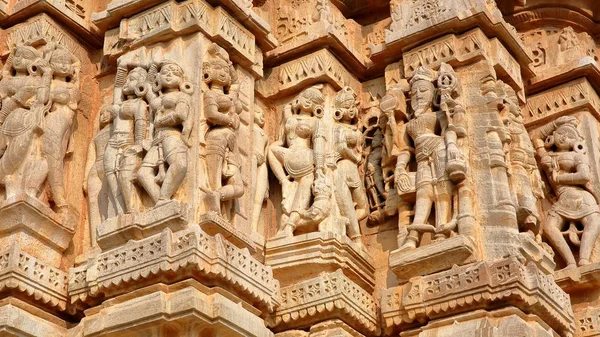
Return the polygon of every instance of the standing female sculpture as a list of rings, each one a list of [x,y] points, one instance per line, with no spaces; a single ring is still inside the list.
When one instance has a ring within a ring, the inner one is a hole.
[[[323,170],[324,165],[322,152],[318,145],[319,131],[319,119],[323,114],[324,97],[320,90],[322,86],[314,86],[304,90],[289,104],[284,107],[283,116],[281,123],[279,139],[269,146],[268,157],[270,167],[282,186],[283,199],[282,204],[283,213],[277,235],[282,236],[291,236],[300,217],[300,212],[310,207],[311,190],[315,175],[315,165],[317,170]]]
[[[41,53],[31,46],[20,45],[16,47],[7,60],[3,69],[0,85],[0,96],[2,103],[0,114],[0,180],[5,185],[7,198],[24,191],[32,197],[36,198],[47,172],[47,166],[41,155],[41,146],[40,141],[44,116],[49,109],[50,85],[52,78],[52,70],[42,57]],[[31,173],[35,177],[28,177]]]
[[[534,142],[540,166],[545,172],[549,182],[558,197],[549,212],[543,227],[545,236],[565,261],[568,269],[575,268],[577,264],[574,256],[562,232],[567,221],[574,222],[581,222],[584,228],[580,244],[579,257],[579,266],[590,264],[590,256],[597,237],[600,232],[600,211],[597,198],[592,194],[590,186],[590,168],[588,158],[584,153],[583,140],[578,131],[578,120],[571,116],[563,116],[541,128],[534,138]]]
[[[137,67],[128,72],[126,60],[120,59],[115,82],[114,97],[112,109],[113,119],[110,138],[104,154],[104,169],[113,207],[116,214],[129,213],[136,210],[135,202],[137,197],[133,181],[138,163],[142,150],[142,142],[147,139],[148,119],[148,105],[143,98],[148,90],[146,86],[147,71],[141,67]]]
[[[188,165],[188,153],[193,122],[190,98],[193,88],[189,82],[185,81],[183,69],[176,62],[165,60],[154,66],[157,72],[156,81],[148,98],[153,113],[153,125],[154,129],[151,146],[144,158],[137,175],[138,181],[150,196],[156,206],[169,201],[173,196],[183,181],[187,173]]]
[[[72,142],[73,122],[80,97],[79,86],[79,62],[68,50],[60,46],[56,46],[47,53],[46,57],[53,72],[53,78],[51,85],[50,98],[52,102],[51,108],[45,119],[42,150],[48,165],[48,180],[51,194],[55,205],[59,211],[66,211],[68,205],[65,194],[64,177],[64,158],[69,149],[73,146]]]

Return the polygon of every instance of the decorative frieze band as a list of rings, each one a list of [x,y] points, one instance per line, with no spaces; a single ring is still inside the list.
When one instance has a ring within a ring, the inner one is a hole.
[[[282,303],[268,322],[270,326],[277,330],[307,327],[325,319],[339,318],[353,328],[366,334],[373,334],[378,332],[377,315],[377,304],[371,295],[345,276],[339,268],[336,272],[324,274],[318,277],[289,286],[281,289]]]
[[[574,318],[569,296],[555,283],[552,276],[544,274],[532,263],[524,266],[514,256],[494,263],[484,261],[465,266],[456,267],[448,271],[412,279],[404,285],[382,291],[382,304],[383,326],[388,331],[393,331],[407,324],[417,321],[446,317],[454,314],[487,308],[495,302],[509,303],[527,313],[538,315],[556,331],[562,335],[572,334],[575,329]]]
[[[71,269],[69,292],[72,302],[88,301],[97,296],[114,296],[137,288],[146,281],[156,280],[168,276],[170,280],[200,277],[208,284],[213,284],[232,289],[250,302],[271,311],[279,304],[279,281],[274,278],[271,268],[264,265],[250,255],[249,250],[237,248],[220,234],[209,236],[195,224],[187,229],[174,233],[168,228],[156,235],[139,241],[130,241],[121,247],[101,253],[93,258],[85,265]]]

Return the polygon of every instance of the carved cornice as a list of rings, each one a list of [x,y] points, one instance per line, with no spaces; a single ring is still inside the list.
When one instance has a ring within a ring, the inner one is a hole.
[[[126,245],[97,255],[91,258],[86,265],[72,268],[70,272],[69,292],[72,302],[94,302],[94,297],[112,297],[153,283],[174,281],[192,277],[202,279],[206,285],[219,285],[237,294],[251,303],[256,303],[258,307],[271,311],[279,304],[279,281],[273,278],[271,267],[267,267],[251,256],[247,249],[239,249],[221,235],[209,236],[195,224],[187,229],[174,233],[168,228],[156,235],[139,241],[129,241]]]
[[[172,1],[159,5],[127,19],[121,20],[120,27],[106,32],[104,47],[104,55],[113,59],[131,49],[137,48],[154,42],[173,38],[173,36],[184,35],[198,31],[203,33],[209,38],[225,48],[229,53],[233,61],[251,70],[257,78],[262,76],[262,68],[260,64],[262,57],[256,55],[262,52],[256,48],[254,35],[244,27],[221,7],[214,8],[202,0],[189,0],[181,3]]]
[[[262,49],[269,50],[277,46],[278,42],[271,33],[271,28],[267,22],[252,10],[252,5],[250,0],[223,0],[215,3],[215,8],[218,4],[225,6],[236,20],[239,25],[244,25],[246,29],[250,31],[252,35],[258,37],[257,42]],[[160,5],[165,0],[113,0],[108,5],[106,10],[92,14],[91,19],[101,30],[106,31],[117,26],[129,17],[135,16],[139,13],[150,8]],[[197,1],[206,6],[211,6],[203,1]],[[224,10],[220,6],[216,10]],[[208,0],[212,4],[215,2]],[[176,3],[172,1],[169,3]]]
[[[591,112],[596,118],[600,120],[600,98],[590,83],[586,78],[581,78],[560,86],[529,97],[526,105],[523,111],[523,116],[525,124],[528,129],[544,124],[561,116],[577,110],[585,109]]]
[[[10,290],[21,293],[30,298],[32,303],[42,304],[54,309],[61,311],[67,310],[67,288],[68,274],[61,270],[53,267],[20,250],[16,244],[13,244],[9,250],[0,253],[0,291],[5,291]]]
[[[514,256],[497,262],[479,262],[470,265],[458,267],[436,274],[412,279],[405,285],[383,290],[381,302],[384,328],[389,332],[409,326],[414,322],[441,318],[465,312],[488,308],[497,302],[514,306],[525,312],[539,316],[559,334],[568,335],[574,333],[575,325],[569,297],[553,280],[552,276],[544,274],[532,262],[525,267]]]
[[[503,20],[501,12],[496,8],[493,1],[476,1],[472,0],[456,2],[452,2],[436,0],[427,0],[426,2],[404,1],[391,6],[393,20],[389,28],[386,32],[385,44],[372,47],[372,59],[376,62],[383,61],[426,42],[443,36],[450,32],[462,33],[478,27],[487,36],[498,39],[499,43],[505,46],[508,51],[521,67],[527,79],[534,74],[526,67],[531,61],[531,57],[522,42],[519,38],[515,29]]]
[[[377,323],[377,304],[371,295],[346,277],[341,269],[335,272],[324,274],[318,277],[295,284],[281,289],[282,303],[277,309],[273,316],[268,320],[268,324],[276,331],[280,331],[311,326],[318,322],[334,318],[338,318],[356,330],[369,335],[378,333],[379,328]]]
[[[76,36],[80,36],[86,43],[93,47],[100,47],[102,44],[101,38],[95,33],[87,18],[89,15],[89,3],[85,3],[81,0],[73,0],[69,1],[59,0],[21,0],[8,2],[9,1],[0,1],[0,24],[5,27],[20,23],[27,19],[42,13],[47,13],[68,27]]]
[[[321,49],[321,50],[273,68],[268,76],[256,82],[255,91],[263,98],[275,98],[287,96],[300,91],[306,87],[319,82],[326,82],[334,86],[334,90],[339,90],[345,86],[350,86],[355,92],[360,93],[361,89],[361,84],[352,73],[347,70],[335,57],[328,49]]]

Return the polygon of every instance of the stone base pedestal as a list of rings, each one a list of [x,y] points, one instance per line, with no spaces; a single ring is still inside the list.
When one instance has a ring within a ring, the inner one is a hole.
[[[399,337],[479,337],[483,336],[490,337],[506,337],[510,336],[537,337],[552,337],[557,334],[541,320],[537,317],[533,315],[527,315],[515,308],[508,308],[494,311],[477,311],[444,319],[432,321],[422,327],[401,332]]]
[[[268,324],[275,332],[293,329],[306,329],[328,320],[337,320],[341,324],[366,335],[375,335],[379,334],[377,305],[372,296],[345,276],[341,269],[331,273],[324,273],[318,277],[296,283],[281,289],[282,303],[268,320]]]
[[[168,227],[175,231],[180,230],[186,227],[190,219],[191,210],[188,204],[176,200],[172,200],[141,213],[124,214],[105,220],[97,229],[97,241],[99,246],[103,249],[107,249],[121,245],[130,240],[138,240],[150,236],[159,232]]]
[[[218,288],[208,288],[193,280],[188,280],[172,285],[166,285],[160,284],[141,289],[112,299],[95,308],[86,311],[86,316],[81,322],[79,330],[69,337],[106,336],[104,337],[139,336],[165,337],[180,336],[239,336],[270,337],[274,334],[264,326],[264,321],[259,317],[260,311],[228,292]]]
[[[255,253],[257,249],[254,240],[236,228],[228,221],[216,212],[208,212],[200,216],[199,224],[203,231],[210,235],[215,235],[218,233],[222,235],[229,241],[239,248],[248,248],[251,253]]]
[[[397,250],[390,252],[389,261],[390,268],[396,275],[400,284],[407,282],[410,278],[434,273],[449,269],[454,265],[463,265],[469,263],[475,262],[475,248],[471,240],[465,236],[460,235],[411,250]]]
[[[61,319],[47,313],[18,299],[12,297],[0,300],[0,336],[31,336],[60,337],[71,336],[68,332],[68,327],[66,322]]]
[[[563,269],[555,272],[554,277],[556,282],[571,298],[576,324],[576,330],[574,336],[581,337],[600,336],[600,262],[568,270]]]
[[[37,199],[25,194],[20,194],[0,203],[0,247],[8,248],[16,242],[22,250],[52,266],[57,267],[61,264],[62,253],[67,249],[75,232],[75,228],[77,224],[78,214],[72,209],[66,209],[66,213],[57,213]]]
[[[435,274],[413,278],[406,284],[382,291],[381,308],[384,328],[388,334],[409,329],[423,322],[442,319],[452,319],[460,314],[493,308],[516,308],[528,315],[535,315],[552,329],[562,336],[568,336],[574,333],[575,327],[570,298],[554,281],[551,275],[546,275],[533,263],[523,265],[515,256],[492,262],[478,262],[454,268]],[[519,336],[519,334],[508,334],[507,336]],[[433,334],[424,336],[446,336]]]
[[[274,277],[280,281],[282,286],[286,286],[298,283],[299,280],[306,280],[317,276],[324,272],[333,272],[339,269],[343,271],[344,275],[365,290],[371,293],[374,288],[374,270],[372,258],[359,246],[353,242],[345,235],[339,235],[329,232],[313,232],[292,237],[272,239],[268,240],[266,246],[265,263],[273,268]]]
[[[127,242],[123,246],[99,253],[89,258],[86,264],[70,269],[69,284],[69,294],[73,303],[79,304],[96,305],[103,300],[121,295],[148,286],[159,283],[173,283],[190,278],[200,281],[207,286],[224,288],[261,310],[270,311],[279,304],[279,282],[273,278],[272,270],[251,256],[248,250],[238,248],[218,234],[211,236],[202,231],[198,225],[194,225],[174,233],[167,227],[162,232],[141,240]]]

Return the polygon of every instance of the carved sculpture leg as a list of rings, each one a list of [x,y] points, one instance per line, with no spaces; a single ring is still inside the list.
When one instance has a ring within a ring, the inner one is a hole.
[[[90,214],[89,217],[90,231],[90,241],[91,247],[97,246],[96,237],[96,228],[103,220],[107,218],[109,204],[107,197],[107,188],[106,184],[103,184],[104,172],[102,162],[96,162],[89,173],[88,180],[88,198]]]
[[[122,206],[123,204],[122,196],[119,189],[119,185],[117,177],[117,162],[119,151],[119,147],[115,147],[108,145],[105,150],[103,165],[104,165],[105,176],[106,182],[109,188],[110,194],[110,202],[112,205],[112,209],[113,215],[122,214],[123,212]]]
[[[41,135],[34,131],[33,134],[33,138],[30,145],[30,152],[28,152],[25,161],[22,166],[17,172],[18,179],[21,183],[21,189],[25,191],[30,196],[36,199],[42,188],[42,186],[48,175],[48,164],[42,154]]]
[[[563,236],[561,230],[565,223],[565,219],[558,215],[554,213],[550,213],[548,216],[544,225],[544,232],[551,244],[558,252],[563,258],[567,264],[567,268],[576,268],[576,262],[573,254],[567,242]]]
[[[118,181],[124,203],[126,214],[136,210],[135,200],[136,194],[134,183],[135,174],[138,162],[138,155],[130,149],[124,151],[124,153],[119,162],[119,168]]]
[[[427,224],[433,204],[434,190],[432,183],[426,183],[417,187],[416,196],[416,202],[414,207],[415,213],[414,218],[412,223],[420,225]],[[416,248],[420,235],[417,231],[411,230],[404,243],[401,247],[402,250]]]
[[[34,135],[33,131],[26,131],[13,137],[2,135],[3,142],[8,145],[3,155],[0,159],[0,180],[5,181],[6,193],[6,197],[8,198],[19,193],[19,192],[22,187],[15,177],[18,169],[23,166],[27,165],[26,158],[32,159],[29,155],[31,151],[30,143],[34,140]]]
[[[137,173],[137,179],[138,183],[142,186],[151,198],[154,204],[158,202],[160,195],[161,191],[161,187],[157,181],[155,172],[159,158],[159,152],[158,145],[153,145],[148,152],[147,152]]]
[[[448,181],[438,181],[435,186],[435,203],[436,229],[438,230],[448,225],[452,220],[452,194],[453,188],[452,184]],[[436,233],[433,240],[440,240],[446,237],[446,233]]]
[[[186,175],[188,166],[188,160],[187,147],[179,137],[175,136],[169,136],[163,140],[162,145],[165,160],[168,164],[168,169],[161,187],[158,202],[170,200],[177,190],[183,181]]]
[[[63,209],[68,205],[65,194],[64,179],[64,159],[67,146],[71,133],[71,126],[74,115],[71,109],[62,109],[49,113],[46,118],[46,127],[44,131],[42,149],[46,160],[48,164],[48,180],[54,203],[59,209]]]
[[[582,223],[584,227],[584,230],[582,236],[579,254],[579,264],[580,266],[589,264],[590,263],[589,259],[599,233],[600,233],[600,213],[592,213],[582,219]]]
[[[256,180],[256,189],[254,197],[252,218],[251,223],[251,227],[254,232],[258,231],[258,223],[264,200],[268,197],[267,193],[268,189],[268,171],[267,167],[266,162],[257,167]]]
[[[208,166],[207,171],[209,188],[214,191],[220,188],[222,184],[222,171],[224,158],[223,155],[212,153],[206,155],[206,162]]]
[[[315,174],[311,173],[296,180],[297,186],[293,199],[292,208],[289,217],[278,232],[278,235],[287,236],[292,236],[295,229],[296,225],[301,219],[300,212],[308,208],[310,204],[312,193],[311,189]]]

